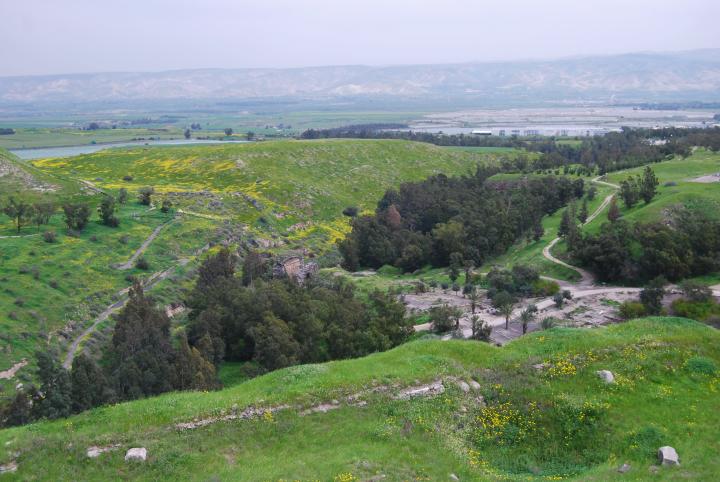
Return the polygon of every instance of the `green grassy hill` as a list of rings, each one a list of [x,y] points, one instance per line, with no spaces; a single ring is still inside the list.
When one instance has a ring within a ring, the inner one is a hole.
[[[0,372],[26,358],[31,360],[35,349],[46,339],[64,351],[69,342],[110,304],[124,297],[120,292],[131,284],[129,276],[150,277],[172,269],[171,279],[158,283],[153,292],[160,302],[178,301],[186,274],[192,271],[198,250],[212,240],[219,241],[234,235],[233,241],[256,239],[278,251],[303,247],[320,254],[348,229],[348,219],[341,211],[349,205],[371,210],[385,190],[407,180],[418,180],[436,172],[455,174],[472,172],[478,162],[492,162],[494,155],[452,151],[425,144],[397,141],[340,141],[291,141],[230,145],[204,145],[116,149],[65,159],[44,159],[28,165],[6,151],[0,152],[0,173],[0,197],[12,195],[32,200],[47,199],[88,203],[94,211],[88,227],[78,236],[68,235],[60,212],[51,219],[49,226],[23,228],[19,239],[9,218],[0,214]],[[119,209],[120,226],[114,229],[100,224],[95,209],[103,196],[92,189],[93,185],[113,195],[123,186],[130,191],[129,202]],[[148,184],[156,187],[155,206],[167,195],[180,210],[165,214],[137,203],[136,190]],[[128,260],[158,227],[160,231],[143,255],[150,265],[149,270],[114,268]],[[9,390],[18,380],[28,382],[32,368],[31,364],[19,372],[17,380],[0,380],[0,386]],[[58,234],[56,243],[44,242],[42,232],[49,230]],[[32,190],[37,182],[53,190]],[[128,174],[133,180],[122,180]]]
[[[35,161],[34,165],[46,172],[81,179],[113,192],[123,187],[133,192],[144,186],[153,186],[161,196],[167,196],[184,209],[223,219],[232,219],[250,225],[258,235],[279,239],[283,245],[311,247],[322,249],[323,243],[332,242],[348,229],[348,221],[341,213],[345,207],[356,206],[362,209],[373,209],[385,190],[404,181],[419,180],[436,173],[461,174],[473,172],[478,162],[490,162],[496,154],[455,151],[421,143],[387,140],[324,140],[320,141],[283,141],[230,145],[156,147],[109,150],[67,159],[50,159]]]
[[[594,330],[556,329],[534,333],[500,348],[473,341],[416,341],[386,352],[355,360],[291,367],[212,393],[177,393],[98,409],[67,419],[0,431],[0,463],[17,463],[17,471],[2,477],[8,480],[343,480],[448,480],[453,473],[461,480],[616,480],[618,466],[628,462],[632,469],[622,477],[631,480],[714,480],[720,470],[720,437],[717,432],[720,344],[719,331],[689,320],[674,318],[649,318]],[[443,383],[444,393],[407,399],[395,399],[404,389],[438,381]],[[653,467],[658,446],[675,446],[681,458],[681,467]],[[148,461],[131,463],[122,460],[129,447],[147,447]],[[85,455],[90,446],[118,446],[92,460]],[[595,373],[605,369],[613,371],[617,382],[608,386]],[[456,382],[476,380],[480,388],[463,392]],[[176,424],[196,421],[197,428],[181,430]]]

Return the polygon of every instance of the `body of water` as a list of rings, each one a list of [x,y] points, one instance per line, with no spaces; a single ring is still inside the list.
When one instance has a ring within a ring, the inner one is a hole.
[[[126,142],[103,144],[93,144],[78,146],[20,149],[9,150],[21,159],[28,160],[47,158],[51,158],[70,157],[83,154],[93,153],[102,150],[112,148],[147,146],[179,145],[192,144],[225,144],[246,143],[249,141],[230,141],[190,139],[177,139],[173,140],[155,140]]]

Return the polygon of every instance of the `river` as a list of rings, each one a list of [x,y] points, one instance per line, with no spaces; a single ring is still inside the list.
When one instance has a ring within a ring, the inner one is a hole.
[[[56,147],[42,148],[18,149],[12,149],[9,151],[21,159],[28,160],[46,158],[53,158],[68,157],[97,152],[104,149],[125,147],[142,146],[161,146],[174,145],[197,144],[213,144],[246,143],[250,141],[230,141],[191,139],[176,139],[174,140],[157,140],[137,141],[113,143],[101,144],[92,144],[77,146]]]

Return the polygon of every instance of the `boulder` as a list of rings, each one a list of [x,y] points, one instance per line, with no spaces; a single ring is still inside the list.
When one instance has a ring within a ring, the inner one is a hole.
[[[457,384],[458,386],[464,393],[468,393],[470,390],[470,385],[464,381],[460,380]]]
[[[481,386],[478,382],[474,380],[470,380],[469,383],[470,387],[474,390],[476,391],[480,390]]]
[[[623,474],[628,472],[629,470],[630,472],[631,467],[629,464],[625,463],[623,465],[618,468],[618,472]]]
[[[460,480],[458,476],[453,473],[454,474],[450,474],[450,479],[454,481],[458,481]]]
[[[145,461],[147,457],[147,452],[146,448],[142,447],[140,448],[130,448],[126,453],[125,457],[125,461]]]
[[[614,383],[615,381],[613,373],[607,370],[600,370],[596,372],[597,374],[605,383],[610,384]]]
[[[661,465],[679,465],[679,457],[676,451],[673,447],[668,446],[664,446],[659,448],[658,453],[658,459]]]

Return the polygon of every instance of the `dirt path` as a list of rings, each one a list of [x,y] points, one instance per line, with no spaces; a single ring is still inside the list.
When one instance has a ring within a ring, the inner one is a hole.
[[[159,234],[163,228],[164,228],[174,221],[175,219],[166,222],[155,228],[151,234],[148,237],[129,259],[129,260],[124,263],[118,265],[114,265],[113,267],[120,270],[125,270],[129,269],[133,267],[136,260],[140,257]]]
[[[0,239],[22,238],[24,238],[38,236],[41,234],[39,233],[33,233],[35,234],[23,235],[10,235],[0,236]]]
[[[83,340],[94,332],[99,324],[108,319],[110,315],[124,307],[128,300],[129,287],[121,290],[116,293],[121,299],[111,304],[93,320],[92,324],[76,337],[71,344],[63,363],[63,368],[70,369],[75,356]],[[190,258],[182,258],[175,264],[166,270],[157,272],[153,274],[146,280],[143,289],[147,290],[170,275],[176,268],[187,265],[190,261]],[[197,256],[209,249],[209,245],[205,245],[193,254]]]
[[[9,369],[4,371],[0,371],[0,379],[9,379],[13,378],[18,371],[29,363],[24,358],[23,360],[15,364]]]
[[[593,274],[582,268],[571,265],[553,256],[551,252],[552,248],[562,239],[556,236],[545,248],[544,246],[542,253],[545,258],[554,263],[578,272],[581,276],[580,286],[589,286],[593,285],[595,280]],[[611,202],[616,193],[612,193],[606,197],[601,204],[586,220],[582,225],[583,226],[588,224],[598,217]],[[591,181],[591,182],[608,186],[619,190],[619,186],[604,181],[600,181],[598,176]]]

